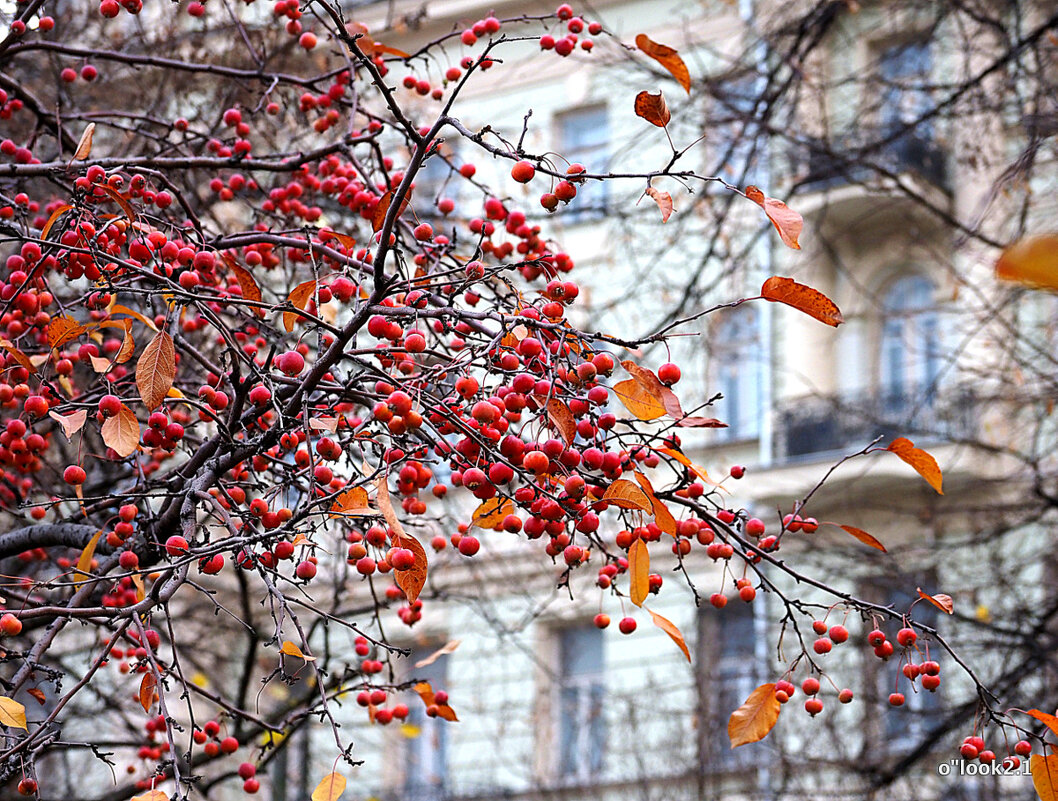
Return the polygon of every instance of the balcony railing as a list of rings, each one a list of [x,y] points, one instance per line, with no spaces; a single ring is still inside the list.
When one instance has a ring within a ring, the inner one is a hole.
[[[884,393],[825,397],[813,396],[781,404],[776,408],[774,454],[777,461],[796,461],[816,454],[861,448],[880,435],[888,441],[898,436],[918,437],[917,441],[941,441],[968,437],[973,433],[977,407],[976,400],[964,391],[939,394],[922,390],[903,394]]]
[[[875,130],[857,138],[839,137],[828,141],[815,140],[805,143],[799,161],[805,176],[800,183],[804,188],[815,190],[868,181],[873,176],[872,163],[893,174],[914,173],[941,188],[947,189],[949,185],[946,154],[940,144],[930,137],[911,131],[877,148],[870,148],[870,141],[888,138],[884,131]]]

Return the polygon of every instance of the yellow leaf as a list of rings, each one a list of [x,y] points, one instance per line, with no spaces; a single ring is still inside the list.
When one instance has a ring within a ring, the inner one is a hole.
[[[66,415],[62,415],[54,411],[49,411],[49,416],[60,425],[68,441],[72,440],[72,436],[80,430],[84,425],[87,419],[87,410],[82,409]]]
[[[630,509],[648,512],[652,511],[651,501],[644,491],[630,481],[623,479],[613,481],[607,489],[601,499],[613,505],[623,509]]]
[[[109,311],[110,315],[123,314],[133,317],[147,326],[147,327],[156,332],[159,330],[155,324],[154,321],[137,311],[119,304],[115,304],[110,307]]]
[[[0,724],[8,727],[19,728],[28,731],[25,710],[23,705],[8,697],[0,696]]]
[[[104,443],[114,450],[122,458],[126,458],[138,449],[140,437],[140,426],[135,414],[126,406],[122,404],[118,414],[106,419],[101,428],[101,432]]]
[[[282,654],[296,657],[306,662],[315,661],[315,657],[305,655],[299,647],[291,641],[284,641],[279,651]]]
[[[649,592],[649,582],[650,560],[648,549],[642,539],[636,538],[630,547],[628,561],[628,571],[630,578],[630,599],[636,606],[641,606]]]
[[[937,493],[943,495],[942,486],[943,479],[941,470],[933,456],[924,450],[914,446],[913,442],[906,438],[900,437],[891,442],[887,450],[893,453],[915,469]]]
[[[840,310],[828,297],[819,291],[788,278],[773,276],[762,285],[761,296],[767,300],[786,304],[832,327],[837,327],[844,321]]]
[[[89,577],[89,573],[97,545],[102,535],[103,531],[98,531],[90,540],[80,555],[76,566],[77,574],[73,580],[78,583],[85,580]]]
[[[314,790],[311,796],[311,801],[335,801],[341,796],[344,791],[346,786],[346,782],[345,778],[336,772],[332,772],[323,778]]]
[[[662,616],[648,609],[647,611],[651,614],[654,624],[664,631],[674,641],[684,654],[689,662],[691,662],[691,657],[683,635],[673,623]]]
[[[316,293],[317,282],[313,280],[301,284],[293,289],[287,299],[289,303],[299,310],[303,310],[307,307],[309,299]],[[288,333],[293,331],[294,326],[300,315],[296,312],[284,312],[282,317],[284,328]]]
[[[145,600],[146,592],[144,582],[142,576],[137,573],[131,575],[131,579],[136,589],[136,601],[139,602]]]
[[[157,408],[167,396],[169,390],[172,386],[176,375],[175,347],[172,337],[167,331],[159,331],[145,348],[140,357],[136,367],[136,384],[144,403],[149,410]]]
[[[754,186],[748,186],[745,191],[745,196],[762,207],[768,217],[778,232],[783,243],[793,249],[800,249],[800,245],[798,240],[803,228],[803,219],[801,215],[791,209],[783,202],[774,198],[766,197],[760,189]]]
[[[732,748],[759,741],[769,733],[777,721],[781,706],[775,695],[775,684],[769,683],[756,688],[738,710],[732,713],[728,725],[728,733]]]
[[[515,509],[513,501],[508,498],[503,498],[498,496],[482,502],[474,512],[472,518],[472,524],[484,529],[495,529],[500,526],[507,516],[514,513]]]
[[[1058,234],[1044,234],[1024,238],[1007,247],[996,262],[996,277],[1002,280],[1011,281],[1039,288],[1058,290]]]
[[[1030,758],[1030,771],[1032,775],[1034,788],[1042,801],[1058,801],[1058,753],[1053,753],[1046,756],[1033,754]]]
[[[399,730],[403,737],[407,739],[414,739],[421,735],[421,728],[413,724],[405,723],[401,725]]]
[[[614,393],[626,408],[637,418],[644,421],[649,421],[664,416],[667,412],[662,402],[647,392],[639,383],[632,379],[628,379],[614,384],[612,388]]]

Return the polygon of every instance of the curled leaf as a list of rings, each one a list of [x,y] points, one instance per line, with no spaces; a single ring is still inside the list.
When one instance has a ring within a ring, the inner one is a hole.
[[[671,118],[671,114],[661,91],[654,95],[643,90],[636,96],[634,107],[636,114],[658,127],[666,127]]]
[[[453,653],[461,643],[461,640],[451,640],[439,649],[423,659],[416,662],[414,666],[416,669],[428,666],[433,663],[442,656]]]
[[[732,713],[728,725],[728,733],[732,748],[762,740],[771,731],[778,719],[781,705],[775,696],[775,684],[769,683],[757,687],[739,708]]]
[[[46,240],[51,229],[61,216],[74,207],[69,204],[63,204],[54,210],[43,227],[40,234],[40,239]]]
[[[74,582],[79,583],[90,577],[90,571],[96,548],[103,532],[98,530],[93,536],[82,551],[78,559],[76,566],[77,575],[74,578]]]
[[[926,593],[920,588],[916,588],[919,597],[929,602],[945,613],[951,615],[954,611],[954,606],[953,599],[949,596],[945,594],[939,594],[931,595]]]
[[[37,367],[32,359],[27,356],[19,349],[6,339],[0,339],[0,347],[10,355],[20,366],[24,368],[31,374],[37,373]]]
[[[84,425],[87,419],[87,410],[82,409],[66,415],[62,415],[54,411],[49,411],[49,416],[59,424],[68,441],[72,440],[72,436],[80,430]]]
[[[396,191],[390,188],[380,199],[373,213],[372,220],[373,231],[376,233],[380,231],[383,226],[393,200]],[[411,193],[409,190],[405,195],[396,213],[398,217],[404,213],[410,201]]]
[[[48,342],[53,349],[58,349],[87,331],[87,328],[72,318],[61,315],[54,315],[49,322],[47,330]]]
[[[668,70],[689,95],[691,82],[688,68],[685,63],[674,48],[653,41],[644,34],[638,34],[635,39],[636,46],[643,52],[655,60]]]
[[[785,277],[773,276],[764,282],[760,296],[767,300],[786,304],[832,327],[836,327],[844,321],[840,310],[826,295],[812,288]]]
[[[832,525],[839,527],[859,541],[882,552],[888,552],[883,544],[867,532],[854,526],[832,523]]]
[[[942,486],[943,478],[942,473],[934,457],[924,450],[914,446],[913,442],[906,438],[900,437],[891,442],[887,449],[896,455],[915,469],[937,493],[943,495]]]
[[[670,193],[660,191],[649,185],[645,191],[645,194],[653,199],[656,203],[661,213],[663,223],[666,223],[674,211],[673,201]]]
[[[691,656],[684,637],[678,628],[670,621],[650,609],[647,610],[651,615],[653,623],[665,632],[674,641],[684,654],[688,661],[691,662]]]
[[[79,141],[72,160],[79,161],[86,160],[91,153],[93,136],[95,128],[95,123],[89,123],[86,127]]]
[[[1031,709],[1024,713],[1031,716],[1044,723],[1054,734],[1058,735],[1058,717],[1041,711],[1037,709]]]
[[[801,215],[791,209],[782,201],[765,196],[761,190],[754,186],[748,186],[745,191],[746,197],[761,206],[778,232],[783,243],[793,249],[800,249],[799,237],[803,229],[803,219]]]
[[[697,416],[690,416],[678,420],[676,424],[682,427],[724,428],[729,425],[715,418],[708,418]]]
[[[141,705],[145,713],[149,713],[158,696],[157,689],[157,679],[153,673],[148,672],[143,675],[140,685],[138,696]]]
[[[428,570],[428,560],[424,549],[417,539],[406,534],[401,523],[394,510],[389,495],[387,477],[383,474],[377,479],[377,503],[393,533],[392,540],[395,547],[407,548],[413,551],[415,558],[412,566],[406,570],[394,571],[394,580],[405,594],[411,604],[415,602],[425,584]]]
[[[677,522],[665,504],[656,496],[651,483],[642,473],[636,470],[634,474],[637,481],[650,501],[656,524],[663,531],[675,537],[678,530]]]
[[[629,549],[628,571],[630,578],[630,599],[636,606],[641,606],[649,592],[649,581],[650,561],[649,552],[645,543],[642,539],[636,538]]]

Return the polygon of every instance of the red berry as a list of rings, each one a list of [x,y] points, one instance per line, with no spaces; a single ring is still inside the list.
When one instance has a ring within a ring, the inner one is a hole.
[[[830,639],[835,643],[843,643],[848,640],[849,634],[847,628],[842,625],[835,625],[830,628],[829,633]]]
[[[820,689],[820,681],[814,677],[807,677],[802,684],[802,690],[807,695],[814,695],[818,693]]]
[[[237,751],[239,746],[238,740],[234,736],[229,736],[220,741],[220,750],[226,754],[231,754]]]
[[[187,554],[189,551],[189,544],[185,538],[179,535],[173,535],[166,540],[166,550],[169,556],[175,557]]]
[[[305,580],[309,580],[315,577],[317,570],[316,564],[310,561],[306,560],[299,563],[295,569],[295,573],[298,578]]]
[[[917,639],[917,634],[913,629],[907,628],[901,628],[897,635],[897,642],[903,647],[910,647],[914,645]]]
[[[840,691],[838,697],[840,703],[845,704],[850,703],[853,699],[854,695],[852,689],[845,688]]]
[[[681,377],[681,369],[675,364],[670,362],[661,365],[658,370],[657,374],[660,381],[667,386],[671,386],[677,383]]]
[[[520,183],[527,183],[531,181],[535,174],[535,168],[533,164],[527,160],[520,160],[511,168],[511,177],[516,181]]]
[[[816,653],[822,655],[830,652],[832,648],[832,643],[826,636],[815,640],[813,647]]]
[[[76,486],[82,485],[86,479],[86,474],[83,468],[77,465],[69,465],[64,471],[63,475],[64,481],[68,484]]]
[[[608,627],[611,621],[609,616],[603,613],[599,613],[594,617],[593,622],[596,627],[600,629],[604,629]]]
[[[630,634],[635,631],[637,625],[635,619],[631,617],[624,617],[619,623],[619,630],[624,634]]]
[[[5,636],[15,636],[21,632],[22,628],[22,623],[13,613],[5,613],[0,618],[0,632]]]
[[[1014,752],[1018,755],[1024,757],[1029,756],[1032,752],[1032,746],[1027,740],[1019,740],[1014,747]]]
[[[806,711],[813,717],[823,711],[823,702],[817,698],[811,698],[806,700],[804,706]]]
[[[278,357],[277,364],[278,368],[285,374],[289,376],[297,376],[303,371],[305,364],[303,356],[296,351],[286,351]]]
[[[902,706],[905,702],[905,696],[901,693],[893,693],[889,695],[888,701],[891,706],[897,707]]]

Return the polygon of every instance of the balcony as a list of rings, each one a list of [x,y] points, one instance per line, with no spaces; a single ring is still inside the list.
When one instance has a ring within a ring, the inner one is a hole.
[[[978,405],[968,392],[953,392],[930,396],[926,390],[903,394],[869,394],[803,398],[778,405],[776,409],[774,455],[777,462],[793,462],[812,459],[817,454],[860,449],[880,435],[887,441],[899,436],[911,437],[917,442],[933,442],[964,438],[973,434]]]
[[[946,191],[950,187],[945,150],[932,137],[910,131],[883,145],[872,147],[872,142],[886,140],[888,136],[883,130],[865,132],[857,137],[839,137],[829,140],[814,139],[801,144],[801,155],[795,161],[800,167],[802,178],[799,185],[808,191],[819,191],[849,184],[867,183],[877,177],[876,168],[895,175],[912,173]]]

